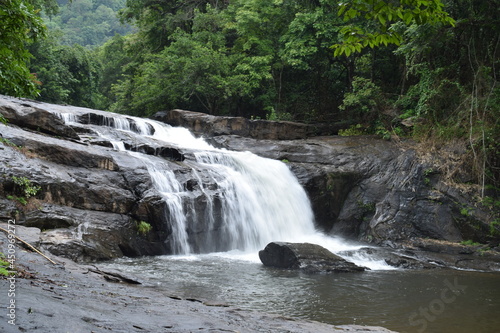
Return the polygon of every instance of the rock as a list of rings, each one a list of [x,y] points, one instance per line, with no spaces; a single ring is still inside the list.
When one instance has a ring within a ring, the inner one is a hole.
[[[414,252],[408,251],[395,250],[381,247],[364,247],[359,249],[339,252],[342,255],[348,257],[353,255],[365,257],[371,260],[379,260],[384,262],[391,266],[403,269],[434,269],[444,267],[442,265],[430,260],[426,260],[423,258],[418,258]]]
[[[287,163],[309,195],[318,227],[335,235],[378,244],[400,244],[406,240],[417,237],[437,239],[454,242],[470,239],[483,243],[500,242],[500,233],[489,233],[488,212],[474,204],[474,196],[450,185],[433,166],[421,160],[410,141],[400,145],[370,136],[342,137],[335,136],[310,138],[303,140],[258,140],[230,135],[213,138],[219,147],[241,151],[247,150],[264,157],[281,160]],[[464,206],[474,206],[467,215],[460,213]]]
[[[316,131],[314,127],[309,125],[298,123],[283,121],[250,120],[242,117],[218,117],[202,113],[182,110],[160,111],[150,118],[175,126],[179,126],[188,128],[194,133],[200,136],[235,135],[260,139],[270,139],[274,140],[295,139],[306,138]]]
[[[357,272],[366,270],[367,268],[358,266],[334,254],[325,248],[315,244],[304,243],[271,242],[265,248],[259,252],[260,261],[266,266],[289,269],[298,269],[308,273],[331,272]]]
[[[500,271],[500,253],[499,249],[491,249],[488,245],[482,244],[467,245],[453,242],[431,239],[415,238],[403,242],[405,250],[404,251],[419,261],[441,266],[469,270],[492,271]]]
[[[73,129],[65,125],[63,121],[53,114],[43,109],[37,107],[30,103],[23,104],[13,103],[11,101],[4,99],[0,99],[0,113],[12,124],[38,131],[43,133],[65,137],[73,139],[80,139]]]
[[[41,229],[34,227],[28,227],[17,225],[13,225],[11,224],[9,229],[9,224],[4,223],[0,223],[0,227],[6,230],[12,230],[16,233],[12,233],[21,239],[25,242],[36,248],[40,246],[40,237]],[[14,227],[14,229],[11,228]]]

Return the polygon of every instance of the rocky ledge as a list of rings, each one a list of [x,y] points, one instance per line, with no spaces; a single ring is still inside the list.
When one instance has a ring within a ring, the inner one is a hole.
[[[251,135],[226,125],[236,121],[228,117],[219,118],[198,113],[176,110],[159,114],[154,118],[173,124],[180,124],[201,133],[204,128],[224,127],[224,131],[211,131],[208,139],[214,146],[239,151],[249,151],[264,157],[280,160],[287,163],[309,195],[318,228],[328,233],[384,247],[387,261],[397,267],[456,267],[461,269],[500,270],[500,226],[494,222],[499,210],[480,203],[477,196],[477,186],[464,184],[471,181],[471,175],[456,161],[461,161],[463,151],[452,144],[443,148],[444,154],[422,151],[416,143],[409,141],[386,141],[373,136],[313,136],[319,132],[297,130],[301,139],[294,138],[294,128],[287,128],[292,137],[279,136],[281,140],[269,139],[264,136]],[[486,194],[493,198],[498,198],[499,193],[491,190]],[[453,168],[453,181],[445,170]],[[285,124],[276,124],[279,128],[284,128]]]

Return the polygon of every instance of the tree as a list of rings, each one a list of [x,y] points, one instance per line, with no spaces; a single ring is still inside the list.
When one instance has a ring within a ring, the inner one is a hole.
[[[27,49],[27,44],[31,43],[45,36],[46,30],[42,20],[38,14],[43,7],[47,13],[52,14],[57,10],[57,3],[53,0],[3,0],[0,4],[0,92],[6,94],[16,96],[35,96],[39,93],[37,77],[29,71],[28,65],[31,55]]]
[[[30,70],[36,74],[40,84],[40,94],[37,99],[42,101],[54,103],[67,103],[73,105],[88,107],[96,107],[96,99],[99,95],[97,92],[97,86],[99,75],[99,66],[92,51],[78,45],[69,46],[57,44],[57,39],[50,37],[36,42],[30,46],[29,50],[35,58],[31,61]]]
[[[345,22],[353,22],[344,26],[340,31],[343,36],[343,43],[333,44],[335,57],[344,54],[348,56],[353,53],[360,52],[364,48],[369,47],[374,48],[382,45],[386,46],[390,44],[400,45],[403,40],[404,27],[414,24],[420,25],[425,24],[447,24],[454,25],[455,21],[447,12],[443,10],[444,5],[441,0],[400,0],[396,1],[374,0],[347,0],[344,2],[339,3],[338,15],[342,17]]]
[[[59,35],[59,44],[72,45],[77,44],[91,48],[101,45],[116,34],[125,35],[131,31],[130,25],[121,23],[117,12],[124,7],[126,0],[75,0],[66,4],[61,4],[60,11],[58,14],[46,19],[47,26],[50,31]]]

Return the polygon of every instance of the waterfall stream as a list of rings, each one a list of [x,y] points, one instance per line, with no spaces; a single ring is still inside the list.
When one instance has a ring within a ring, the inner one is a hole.
[[[206,235],[205,246],[204,252],[212,252],[234,250],[245,252],[256,252],[272,241],[306,242],[317,243],[335,252],[354,249],[360,246],[351,245],[337,238],[327,236],[317,231],[314,225],[314,217],[308,197],[304,190],[286,164],[280,161],[264,158],[249,152],[238,152],[215,148],[202,139],[194,137],[186,128],[174,127],[152,120],[103,112],[95,122],[86,121],[84,116],[67,113],[62,113],[58,116],[69,125],[85,126],[113,145],[114,149],[141,160],[149,172],[153,185],[168,206],[168,217],[172,230],[172,253],[177,254],[188,254],[193,252],[187,228],[187,216],[209,226],[218,225],[216,235]],[[155,146],[174,147],[191,150],[195,161],[185,161],[184,165],[193,165],[192,174],[205,198],[206,208],[201,212],[196,210],[194,205],[186,204],[190,197],[189,193],[176,177],[166,162],[142,153],[127,150],[121,139],[121,134],[126,134],[132,141],[141,142],[148,140]],[[205,170],[204,177],[210,177],[219,189],[215,192],[206,188],[199,174],[200,167]],[[352,261],[366,265],[365,258],[353,258]],[[220,215],[214,216],[216,203],[219,203]],[[372,262],[367,265],[373,267],[381,264]]]

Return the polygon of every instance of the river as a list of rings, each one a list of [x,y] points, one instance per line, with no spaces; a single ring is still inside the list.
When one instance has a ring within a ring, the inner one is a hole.
[[[382,326],[400,332],[439,332],[443,333],[488,332],[497,332],[500,325],[500,273],[475,272],[446,269],[422,270],[399,270],[382,269],[356,273],[318,274],[309,275],[300,272],[270,268],[262,265],[255,254],[243,254],[236,252],[227,252],[199,255],[146,257],[140,258],[124,258],[101,265],[103,269],[110,268],[137,275],[152,285],[184,298],[194,298],[216,302],[224,302],[231,306],[248,310],[261,311],[292,317],[313,320],[336,325],[347,324],[372,325]]]

